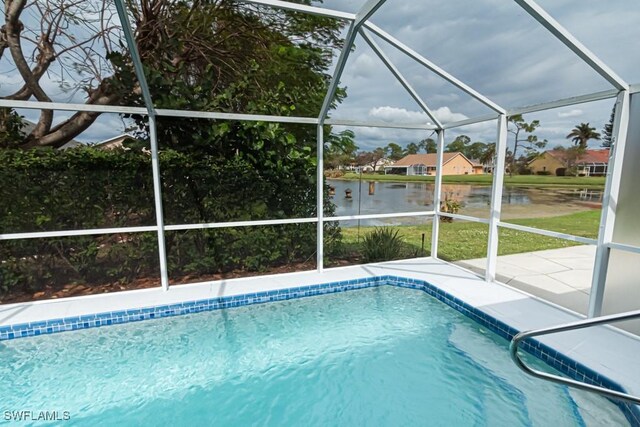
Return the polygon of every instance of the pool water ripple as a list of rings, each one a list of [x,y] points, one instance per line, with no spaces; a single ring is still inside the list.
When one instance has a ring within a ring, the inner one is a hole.
[[[423,292],[386,286],[348,292],[210,312],[18,340],[0,342],[0,397],[4,409],[58,410],[71,412],[71,425],[146,425],[370,425],[498,425],[521,426],[533,425],[580,426],[592,420],[608,419],[615,425],[626,425],[626,420],[616,407],[606,400],[580,393],[578,400],[558,386],[525,377],[508,361],[507,342]]]

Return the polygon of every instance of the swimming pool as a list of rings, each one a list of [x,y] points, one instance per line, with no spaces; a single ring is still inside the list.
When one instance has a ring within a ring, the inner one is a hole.
[[[629,425],[622,413],[610,401],[524,376],[509,360],[506,341],[426,293],[386,285],[347,292],[200,313],[158,320],[1,342],[0,347],[0,399],[3,411],[67,411],[71,424],[113,425],[117,424],[200,425],[205,424],[228,425],[526,425]]]

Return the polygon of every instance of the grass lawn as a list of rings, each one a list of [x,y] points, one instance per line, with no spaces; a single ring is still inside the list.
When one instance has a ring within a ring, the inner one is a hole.
[[[591,187],[603,187],[605,183],[605,177],[565,177],[534,175],[517,175],[510,177],[506,174],[504,181],[506,185],[547,186],[568,186]],[[362,174],[362,180],[373,181],[412,182],[435,182],[435,176],[412,176],[392,175]],[[443,176],[443,183],[480,184],[491,185],[493,176],[488,174],[483,175],[449,175]],[[342,177],[336,179],[352,180],[356,180],[360,179],[360,175],[353,173],[348,173]]]
[[[451,223],[441,223],[439,245],[439,257],[448,261],[453,261],[486,257],[488,233],[489,225],[455,220]],[[592,210],[568,215],[554,217],[523,219],[508,221],[513,223],[532,227],[557,231],[580,236],[596,238],[600,217],[600,211]],[[499,241],[499,255],[503,255],[574,246],[580,243],[504,228],[500,228]],[[405,243],[406,253],[400,254],[399,258],[410,256],[428,256],[430,252],[431,236],[431,223],[420,226],[392,226],[398,229]],[[359,250],[358,231],[356,227],[342,228],[342,233],[345,253],[357,254]],[[376,227],[360,227],[360,237],[371,231]],[[423,232],[425,236],[425,253],[421,253],[421,242]]]

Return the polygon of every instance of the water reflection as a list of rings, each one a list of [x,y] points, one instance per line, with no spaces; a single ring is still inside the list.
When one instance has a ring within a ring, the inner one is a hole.
[[[356,181],[326,180],[335,190],[335,195],[330,198],[335,206],[335,216],[366,214],[429,211],[434,209],[433,201],[434,183],[405,182],[375,182],[372,195],[370,193],[371,187],[368,181]],[[549,188],[518,186],[508,186],[503,189],[503,218],[516,217],[536,217],[538,212],[554,212],[558,215],[573,212],[580,209],[598,208],[602,198],[602,190],[571,188]],[[491,196],[491,186],[485,185],[453,184],[443,184],[442,189],[443,198],[448,197],[458,201],[463,205],[459,213],[488,218]],[[362,220],[360,225],[376,225],[406,223],[416,224],[424,223],[425,218],[413,217],[413,218],[369,220]],[[355,221],[344,222],[340,224],[345,226],[358,225]],[[351,190],[351,198],[344,197],[347,190]]]

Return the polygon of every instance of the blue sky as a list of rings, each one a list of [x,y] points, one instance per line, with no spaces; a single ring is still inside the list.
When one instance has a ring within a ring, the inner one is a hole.
[[[475,89],[504,107],[515,107],[609,89],[609,84],[586,65],[513,2],[501,0],[388,0],[373,17],[373,22]],[[587,1],[571,0],[539,0],[539,4],[622,77],[631,83],[640,83],[640,56],[636,43],[640,38],[640,6],[636,0]],[[348,97],[339,108],[331,113],[333,118],[384,121],[413,122],[427,120],[418,107],[360,37],[347,63],[341,84],[348,87]],[[488,109],[379,39],[373,37],[441,120],[451,121],[489,113]],[[525,120],[539,119],[542,125],[537,133],[539,137],[548,139],[550,147],[571,143],[564,138],[575,124],[586,121],[599,130],[608,121],[613,99],[527,115]],[[364,150],[394,142],[403,145],[429,136],[430,132],[372,128],[355,128],[357,144]],[[124,125],[118,115],[104,115],[78,139],[86,141],[98,141],[122,132]],[[474,141],[495,141],[495,121],[448,131],[447,141],[464,132]],[[6,63],[0,64],[0,94],[7,93],[17,84],[17,80]],[[355,12],[366,0],[324,0],[324,7]],[[61,91],[53,78],[42,83],[55,94],[54,100],[82,102],[82,94],[70,95]],[[56,119],[61,120],[71,113],[57,112]],[[33,112],[21,111],[28,118],[35,119]]]

